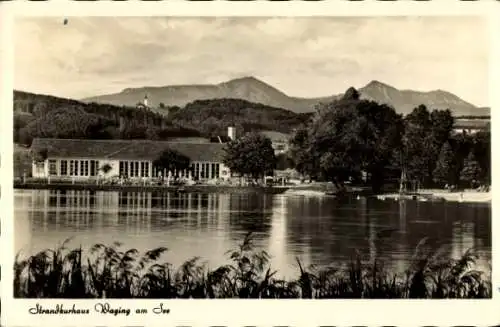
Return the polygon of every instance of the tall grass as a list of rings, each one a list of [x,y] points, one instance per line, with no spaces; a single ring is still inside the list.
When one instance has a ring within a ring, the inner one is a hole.
[[[253,236],[249,233],[237,248],[227,252],[228,263],[212,271],[197,257],[190,259],[176,269],[171,264],[160,260],[168,248],[160,247],[141,254],[135,249],[120,250],[122,244],[114,243],[109,246],[102,244],[95,244],[85,256],[81,248],[70,250],[66,247],[67,241],[54,250],[45,250],[22,261],[17,255],[14,266],[14,287],[15,297],[22,298],[232,298],[302,298],[315,299],[338,298],[491,298],[490,274],[474,269],[479,256],[474,250],[467,250],[459,260],[444,259],[442,247],[433,252],[423,239],[416,248],[410,265],[404,274],[398,275],[385,268],[387,261],[380,258],[364,264],[359,253],[355,253],[347,267],[304,267],[297,258],[298,278],[293,280],[284,280],[277,277],[277,272],[271,268],[269,253],[256,249]]]

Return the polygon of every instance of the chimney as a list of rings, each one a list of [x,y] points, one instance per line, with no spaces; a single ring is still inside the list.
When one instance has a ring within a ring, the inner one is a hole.
[[[234,140],[236,137],[235,131],[235,127],[228,127],[228,137],[232,140]]]

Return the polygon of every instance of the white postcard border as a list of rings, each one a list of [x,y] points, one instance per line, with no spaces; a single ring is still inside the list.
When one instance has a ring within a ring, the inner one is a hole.
[[[13,257],[13,200],[12,179],[13,165],[12,124],[13,79],[12,62],[15,58],[12,45],[13,18],[17,16],[238,16],[361,16],[382,15],[386,16],[409,15],[441,16],[458,15],[483,15],[489,17],[491,25],[490,90],[492,126],[496,125],[500,101],[497,90],[500,83],[500,3],[488,2],[456,2],[445,1],[423,2],[400,1],[391,3],[385,2],[356,2],[338,1],[306,2],[232,2],[224,1],[202,2],[169,1],[163,2],[100,2],[95,3],[70,2],[26,2],[0,3],[0,99],[2,136],[1,141],[1,249],[2,277],[1,282],[2,298],[2,324],[8,326],[94,326],[98,325],[115,326],[121,325],[196,326],[239,326],[250,325],[261,326],[292,325],[296,326],[343,325],[347,326],[356,325],[492,325],[500,322],[499,304],[500,270],[495,268],[499,261],[499,249],[497,211],[495,204],[492,209],[492,245],[493,259],[492,286],[493,300],[248,300],[33,300],[12,299]],[[104,302],[132,309],[157,307],[160,302],[171,312],[163,315],[102,316],[97,314],[73,316],[32,315],[27,311],[38,303],[50,308],[58,304],[93,309],[95,304]],[[494,144],[498,144],[499,133],[492,128],[492,152],[493,168],[500,165]],[[500,184],[500,175],[493,170],[493,185]]]

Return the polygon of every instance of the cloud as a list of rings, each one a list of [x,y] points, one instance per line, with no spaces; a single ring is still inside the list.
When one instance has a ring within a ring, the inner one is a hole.
[[[359,87],[374,79],[380,80],[396,87],[426,90],[439,88],[448,90],[477,104],[487,103],[488,61],[488,47],[487,22],[474,17],[337,17],[263,18],[241,17],[237,18],[189,17],[71,17],[67,25],[63,25],[63,18],[23,18],[16,21],[15,50],[15,87],[23,90],[78,98],[119,91],[125,87],[179,84],[217,83],[227,79],[248,75],[261,77],[290,95],[305,96],[321,96],[341,92],[351,85]]]

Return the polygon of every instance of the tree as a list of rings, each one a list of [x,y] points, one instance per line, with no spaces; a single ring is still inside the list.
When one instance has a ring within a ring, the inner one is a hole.
[[[259,133],[250,133],[241,137],[226,144],[223,161],[225,165],[235,172],[245,176],[249,176],[255,179],[262,178],[266,174],[272,172],[276,164],[276,158],[272,147],[272,143],[270,139]]]
[[[112,170],[112,166],[108,163],[106,163],[100,167],[99,170],[101,170],[105,175]]]
[[[289,150],[290,156],[295,168],[300,174],[307,175],[313,179],[316,179],[317,175],[316,174],[318,171],[317,166],[311,151],[307,151],[310,149],[309,138],[310,138],[307,126],[302,126],[296,130],[292,137],[290,141],[290,146]]]
[[[425,185],[430,185],[433,181],[433,173],[442,147],[445,142],[449,140],[454,122],[452,115],[450,110],[434,110],[430,112],[425,105],[420,105],[411,112],[405,119],[405,132],[403,138],[403,147],[402,158],[408,177],[412,180],[416,180]]]
[[[293,163],[291,159],[288,155],[287,153],[281,153],[277,155],[276,156],[276,169],[279,170],[285,170],[291,168],[293,168]]]
[[[190,168],[190,159],[182,154],[174,150],[170,149],[165,149],[155,161],[154,159],[153,165],[158,169],[170,171],[170,172],[188,169]],[[164,174],[162,174],[162,178],[164,179]]]
[[[485,183],[491,183],[491,134],[489,130],[481,131],[477,133],[472,136],[472,147],[476,158],[481,168],[482,173],[481,178]]]
[[[48,151],[46,148],[42,148],[37,151],[32,153],[32,160],[38,163],[44,162],[48,157]]]
[[[475,157],[475,156],[472,150],[469,154],[469,156],[465,159],[464,163],[463,168],[460,175],[460,180],[468,184],[472,187],[474,187],[476,182],[478,181],[481,175],[481,169],[479,164]]]
[[[343,98],[345,100],[349,99],[350,100],[358,100],[360,97],[359,92],[353,87],[351,87],[344,93]]]
[[[454,159],[455,155],[449,142],[447,142],[442,146],[436,166],[433,172],[433,176],[434,182],[440,186],[444,186],[446,184],[455,184],[455,178]]]
[[[363,172],[367,172],[371,177],[370,181],[372,188],[376,191],[380,189],[386,176],[388,166],[394,165],[394,154],[400,147],[403,124],[402,118],[391,107],[366,100],[361,100],[355,88],[350,88],[342,99],[320,106],[310,124],[298,130],[291,139],[291,154],[299,172],[333,182],[339,189],[343,188],[344,181],[353,178],[358,178]]]

